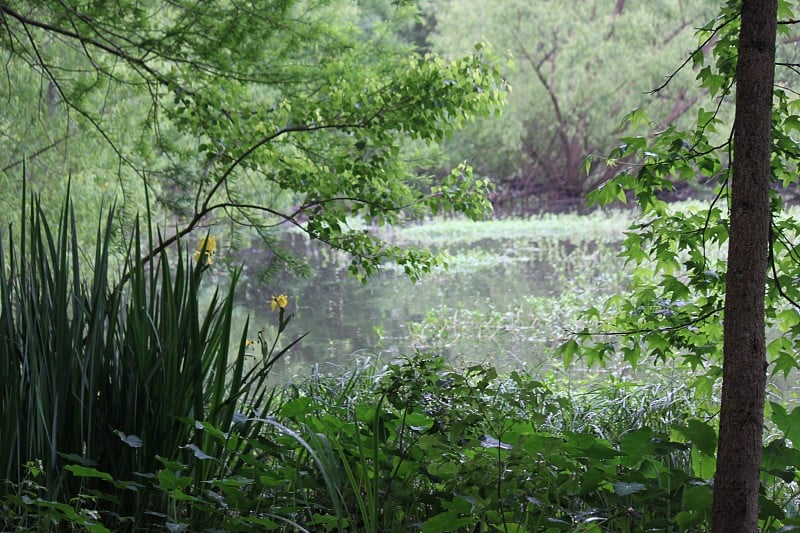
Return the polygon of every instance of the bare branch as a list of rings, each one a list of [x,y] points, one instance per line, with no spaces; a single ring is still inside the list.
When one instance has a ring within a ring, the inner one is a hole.
[[[711,35],[706,39],[691,53],[687,57],[681,65],[671,73],[661,85],[650,91],[650,94],[658,93],[671,83],[672,79],[690,63],[695,55],[702,52],[704,48],[714,41],[718,33],[725,27],[740,16],[737,14],[724,21],[720,25],[713,29]]]
[[[69,131],[68,133],[44,147],[37,150],[31,154],[26,156],[23,158],[13,161],[4,167],[0,169],[0,172],[5,172],[21,164],[26,161],[30,162],[31,161],[40,155],[50,150],[67,141],[72,134]]]

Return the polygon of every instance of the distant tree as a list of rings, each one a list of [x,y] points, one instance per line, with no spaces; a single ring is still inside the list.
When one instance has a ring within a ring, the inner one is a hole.
[[[644,133],[669,127],[690,111],[703,92],[693,82],[691,72],[682,72],[652,98],[646,94],[657,87],[691,47],[694,22],[711,17],[713,4],[705,2],[630,2],[607,0],[582,0],[571,2],[513,0],[489,4],[470,0],[451,0],[435,3],[436,30],[431,37],[435,49],[447,54],[468,49],[471,36],[483,35],[499,50],[510,50],[517,66],[504,73],[514,90],[501,121],[482,121],[456,135],[446,148],[453,160],[468,159],[483,173],[493,176],[507,196],[525,196],[534,193],[577,199],[616,172],[605,165],[603,156],[614,147],[620,135],[632,132],[618,129],[621,116],[646,103],[659,122],[640,126],[639,132]]]
[[[428,251],[401,249],[347,223],[350,216],[361,216],[376,225],[396,223],[427,213],[453,210],[474,218],[486,213],[488,182],[473,178],[470,167],[460,166],[437,185],[419,175],[405,147],[410,141],[435,144],[471,119],[500,110],[506,91],[497,62],[485,46],[457,59],[418,55],[396,37],[399,25],[406,25],[414,7],[408,3],[373,2],[362,10],[356,3],[334,0],[320,2],[260,0],[245,3],[213,0],[86,2],[74,0],[51,2],[11,0],[0,3],[0,52],[5,55],[10,89],[4,122],[10,134],[0,142],[16,145],[11,157],[0,165],[5,183],[19,182],[18,163],[25,159],[43,166],[30,169],[31,175],[64,179],[75,169],[100,181],[113,179],[107,160],[114,159],[123,188],[135,187],[166,204],[180,217],[169,221],[177,230],[165,236],[164,244],[221,220],[257,231],[281,258],[272,230],[282,224],[297,224],[311,237],[352,254],[354,274],[369,275],[386,259],[396,260],[414,277],[437,261]],[[49,168],[44,152],[70,152],[69,165]],[[59,114],[58,130],[47,127],[50,113]],[[10,117],[27,116],[21,123]]]

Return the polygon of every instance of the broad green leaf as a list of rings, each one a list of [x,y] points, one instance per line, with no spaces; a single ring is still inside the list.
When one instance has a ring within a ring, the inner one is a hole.
[[[641,428],[624,434],[620,442],[620,451],[627,455],[623,460],[624,463],[630,466],[638,465],[643,459],[653,454],[654,450],[652,439],[653,438],[652,431],[648,428]]]
[[[692,419],[687,422],[687,425],[675,428],[682,433],[686,439],[692,443],[693,447],[712,457],[715,456],[717,447],[717,437],[716,430],[709,424],[696,419]]]
[[[119,430],[114,430],[114,432],[119,438],[123,442],[129,446],[133,448],[140,448],[143,444],[142,439],[136,435],[127,435],[123,432]]]
[[[442,533],[455,531],[463,527],[467,527],[472,525],[475,521],[470,517],[461,516],[457,511],[447,511],[433,516],[424,522],[421,529],[422,533]]]
[[[418,411],[414,411],[407,414],[405,418],[405,422],[412,430],[420,432],[421,431],[425,431],[431,428],[434,424],[434,419],[427,415]]]
[[[192,484],[192,478],[187,476],[178,476],[171,470],[163,469],[158,472],[157,477],[160,488],[168,492],[174,490],[179,491],[188,487]]]
[[[789,414],[783,406],[775,402],[769,402],[773,411],[772,416],[772,420],[783,433],[786,438],[791,441],[793,445],[800,446],[800,407],[795,407]]]
[[[693,472],[695,476],[701,479],[706,480],[712,479],[716,470],[716,462],[715,457],[707,454],[693,447],[690,453],[690,458]]]
[[[170,497],[178,501],[200,501],[199,498],[195,497],[191,495],[187,494],[178,488],[167,491]]]
[[[175,472],[186,469],[186,465],[183,464],[177,461],[172,460],[161,456],[156,456],[156,459],[163,464],[166,468]]]
[[[684,508],[690,511],[696,511],[706,513],[711,513],[712,493],[711,486],[704,484],[684,485],[682,499]]]
[[[675,520],[681,531],[686,531],[700,524],[704,521],[705,517],[704,513],[685,511],[681,511],[675,516]]]
[[[203,460],[214,459],[213,457],[207,454],[196,445],[191,443],[184,447],[192,451],[194,456],[198,459]]]
[[[575,339],[570,339],[559,348],[560,353],[561,352],[565,366],[570,366],[574,360],[575,355],[579,349],[579,345]]]
[[[300,418],[314,411],[313,402],[309,397],[299,397],[282,404],[280,412],[282,416],[288,418]]]
[[[644,490],[647,488],[644,484],[636,482],[628,482],[616,481],[613,482],[614,492],[619,496],[627,496]]]
[[[791,130],[800,131],[800,116],[796,115],[788,115],[784,120],[784,125],[787,130]]]
[[[77,465],[65,465],[64,469],[71,472],[76,476],[80,477],[97,478],[103,479],[109,481],[113,481],[113,477],[109,474],[105,472],[101,472],[94,468]]]
[[[777,325],[780,331],[784,333],[789,331],[800,322],[800,315],[796,309],[785,309],[778,313],[777,318]]]

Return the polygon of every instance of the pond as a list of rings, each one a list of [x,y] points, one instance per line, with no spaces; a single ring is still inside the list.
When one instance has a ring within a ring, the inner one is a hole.
[[[387,238],[403,243],[427,246],[437,251],[448,251],[448,269],[439,269],[414,284],[401,272],[388,266],[364,284],[347,274],[348,258],[308,240],[300,233],[286,232],[283,242],[295,255],[308,261],[312,273],[304,279],[284,272],[263,285],[258,280],[268,253],[255,249],[242,256],[244,275],[237,291],[238,321],[250,316],[253,331],[276,324],[278,315],[269,308],[272,295],[287,294],[294,317],[286,333],[285,341],[307,332],[307,336],[283,359],[277,370],[284,375],[306,375],[314,369],[324,372],[340,372],[358,358],[410,355],[416,350],[429,350],[465,363],[490,360],[495,364],[539,364],[563,334],[571,316],[590,303],[618,290],[625,279],[617,245],[630,220],[623,213],[598,213],[588,216],[564,215],[478,222],[440,219],[393,231]]]

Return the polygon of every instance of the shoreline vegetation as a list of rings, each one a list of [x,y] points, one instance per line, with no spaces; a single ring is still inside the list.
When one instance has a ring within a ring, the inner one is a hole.
[[[268,300],[269,324],[260,330],[233,318],[233,296],[242,279],[236,270],[227,290],[203,304],[199,294],[218,262],[218,240],[205,236],[196,246],[163,251],[150,270],[129,257],[130,289],[107,293],[110,215],[99,234],[93,268],[77,271],[78,245],[67,207],[58,226],[50,228],[43,211],[35,207],[22,248],[3,257],[3,319],[4,397],[16,403],[3,410],[4,435],[14,435],[5,454],[2,530],[61,530],[390,531],[575,531],[702,530],[708,519],[716,438],[716,387],[681,365],[595,370],[570,374],[540,368],[498,368],[489,358],[479,363],[445,360],[446,331],[480,346],[480,332],[499,327],[519,333],[518,348],[535,346],[526,328],[507,314],[486,310],[461,323],[457,332],[446,314],[433,309],[424,326],[410,330],[430,346],[387,359],[354,358],[338,372],[313,372],[280,388],[270,385],[270,372],[303,341],[290,335],[295,309],[291,294],[275,294]],[[786,524],[797,492],[787,473],[794,460],[795,449],[780,437],[766,447],[765,501],[774,516],[764,524]],[[402,230],[403,237],[435,242],[480,242],[495,223],[476,224],[474,236],[450,221]],[[517,239],[540,221],[541,236],[560,238],[570,231],[564,217],[550,215],[536,219],[498,221],[504,238]],[[622,222],[622,214],[569,218],[596,238]],[[574,294],[547,307],[529,302],[537,316],[578,309],[589,301],[586,294]],[[775,435],[793,435],[793,421],[800,413],[773,402]],[[564,327],[544,322],[534,324],[544,331]],[[130,243],[141,242],[143,233],[135,232]],[[548,357],[560,357],[551,343]]]

